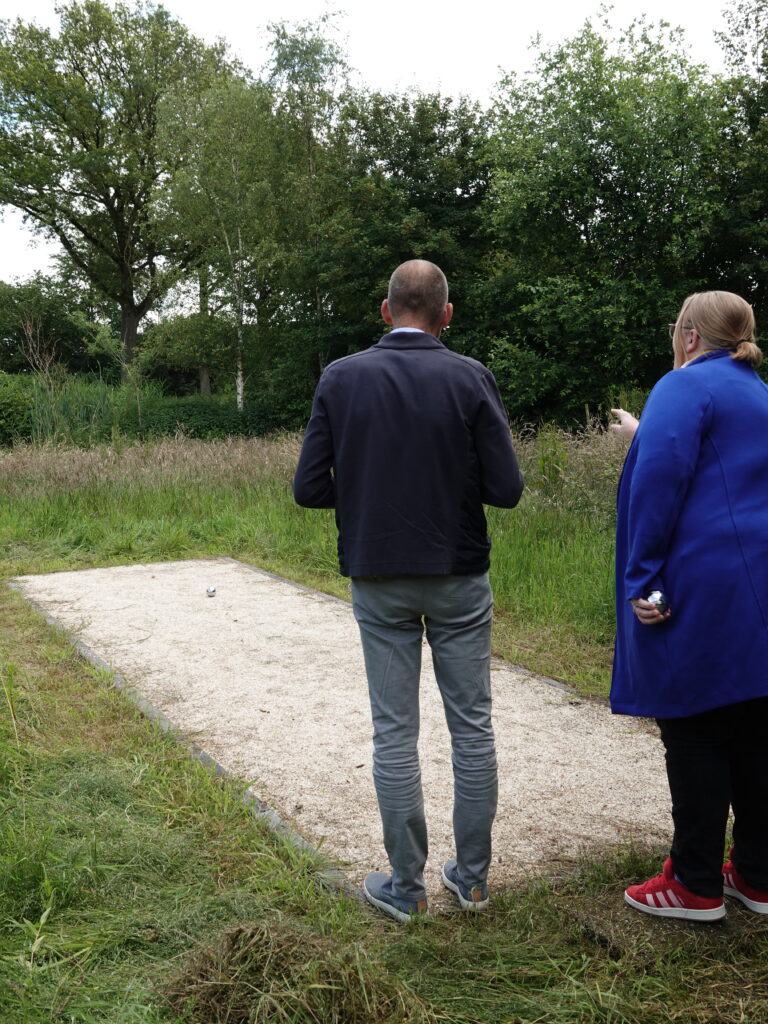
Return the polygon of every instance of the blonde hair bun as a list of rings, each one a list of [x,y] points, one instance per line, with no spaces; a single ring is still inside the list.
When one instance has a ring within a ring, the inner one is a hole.
[[[735,360],[745,362],[755,369],[762,360],[762,352],[755,340],[755,321],[753,309],[742,297],[732,292],[715,290],[691,294],[684,302],[678,317],[675,333],[676,344],[680,346],[681,332],[685,325],[691,325],[701,337],[706,349],[728,351]]]

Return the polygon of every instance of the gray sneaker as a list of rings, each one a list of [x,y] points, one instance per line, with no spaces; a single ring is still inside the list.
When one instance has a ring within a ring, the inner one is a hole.
[[[469,889],[462,881],[459,875],[458,867],[456,859],[450,859],[443,864],[442,871],[442,879],[445,886],[456,894],[462,909],[476,911],[485,909],[489,902],[487,884]]]
[[[427,902],[426,898],[416,901],[401,898],[393,893],[391,876],[381,872],[371,872],[365,878],[363,888],[365,898],[373,905],[399,922],[406,923],[414,917],[427,914]]]

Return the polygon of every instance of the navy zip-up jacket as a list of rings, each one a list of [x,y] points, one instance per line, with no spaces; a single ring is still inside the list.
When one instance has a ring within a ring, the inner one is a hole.
[[[320,379],[293,484],[295,501],[306,508],[336,508],[340,570],[344,576],[477,574],[488,570],[490,549],[483,503],[510,508],[518,503],[524,485],[511,440],[508,422],[493,374],[479,362],[450,351],[435,336],[422,332],[394,330],[372,347],[329,364]]]

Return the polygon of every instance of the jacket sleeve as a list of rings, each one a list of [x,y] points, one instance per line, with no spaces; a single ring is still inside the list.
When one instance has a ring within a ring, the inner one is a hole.
[[[480,381],[480,399],[474,425],[474,441],[480,469],[481,500],[486,504],[504,508],[514,508],[519,501],[524,488],[524,482],[512,443],[509,422],[493,374],[486,369]]]
[[[682,506],[697,466],[703,437],[710,419],[711,397],[694,372],[679,368],[669,373],[657,384],[647,402],[633,444],[637,446],[636,459],[631,478],[627,510],[628,556],[624,576],[626,599],[645,597],[652,589],[664,589],[663,570],[670,544]]]
[[[332,470],[334,459],[333,441],[327,413],[323,402],[321,390],[323,382],[322,378],[315,393],[312,411],[306,432],[293,482],[293,492],[295,501],[301,506],[311,508],[335,508],[335,484]]]

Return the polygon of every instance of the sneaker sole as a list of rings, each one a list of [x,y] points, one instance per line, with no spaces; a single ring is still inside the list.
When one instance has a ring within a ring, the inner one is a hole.
[[[364,884],[363,890],[366,900],[378,909],[396,920],[400,923],[409,923],[413,918],[425,916],[417,913],[410,913],[402,911],[388,902],[379,899],[371,894]]]
[[[626,903],[634,909],[649,915],[663,917],[705,922],[721,920],[726,914],[726,909],[724,904],[711,909],[700,910],[674,907],[664,908],[652,907],[645,903],[641,903],[630,896],[625,891],[624,898]]]
[[[738,890],[725,884],[724,886],[723,893],[737,899],[752,912],[759,914],[768,914],[768,903],[755,901],[749,898]]]
[[[441,870],[443,884],[456,895],[463,910],[468,911],[480,911],[486,909],[489,903],[489,896],[485,900],[477,901],[470,901],[465,898],[457,885],[446,876],[444,869]]]

